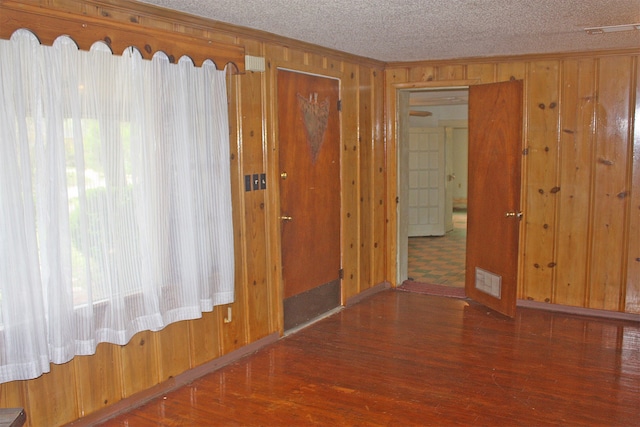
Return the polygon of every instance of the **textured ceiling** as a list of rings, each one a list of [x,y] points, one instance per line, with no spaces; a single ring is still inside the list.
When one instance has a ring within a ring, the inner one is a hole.
[[[495,56],[595,50],[617,48],[640,48],[640,30],[592,35],[587,35],[583,28],[640,23],[640,0],[312,0],[145,0],[144,2],[231,24],[256,29],[337,50],[386,62]]]

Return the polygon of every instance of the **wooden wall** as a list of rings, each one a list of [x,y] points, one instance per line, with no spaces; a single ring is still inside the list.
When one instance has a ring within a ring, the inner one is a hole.
[[[234,219],[236,273],[235,302],[231,304],[233,321],[226,324],[227,306],[219,307],[197,320],[174,323],[158,333],[140,332],[124,347],[101,343],[95,355],[78,357],[63,365],[52,365],[51,372],[33,380],[0,384],[0,407],[23,406],[31,426],[53,426],[65,424],[151,388],[164,381],[271,335],[282,333],[282,301],[279,235],[278,152],[276,117],[276,71],[279,67],[338,78],[341,82],[342,114],[342,230],[343,302],[387,280],[385,238],[385,162],[383,118],[384,64],[291,40],[273,37],[258,31],[239,28],[123,0],[33,0],[14,2],[0,0],[0,4],[22,4],[26,10],[48,10],[63,11],[77,17],[99,18],[124,25],[133,25],[163,31],[167,37],[180,33],[244,47],[247,55],[266,57],[266,72],[250,72],[229,77],[231,136],[232,194]],[[267,191],[244,192],[243,175],[266,172],[268,179]],[[60,33],[68,33],[68,29],[60,28]]]
[[[395,230],[395,219],[391,214],[396,195],[395,152],[397,148],[395,115],[396,91],[403,88],[430,88],[498,82],[513,79],[524,79],[524,125],[523,200],[524,222],[521,235],[519,298],[549,303],[640,314],[640,125],[634,126],[640,115],[640,75],[638,69],[640,50],[631,51],[591,53],[478,60],[388,64],[385,71],[388,142],[390,230]],[[393,253],[396,243],[394,233],[389,233],[389,250]],[[394,259],[388,261],[390,277],[396,277]]]
[[[61,425],[115,404],[123,399],[145,391],[170,378],[282,331],[282,299],[279,237],[278,152],[275,93],[276,69],[280,67],[340,78],[342,102],[342,231],[343,302],[383,282],[395,282],[395,160],[395,105],[397,85],[440,86],[501,81],[512,78],[525,79],[525,132],[528,151],[525,162],[526,223],[523,231],[520,297],[553,303],[640,313],[640,195],[630,190],[640,187],[640,155],[639,130],[632,127],[639,110],[638,52],[476,61],[398,64],[385,64],[298,42],[122,0],[26,0],[23,7],[38,7],[162,31],[167,35],[182,33],[244,47],[248,55],[266,57],[267,70],[263,73],[250,72],[229,77],[236,276],[236,301],[232,304],[233,322],[224,324],[228,306],[219,307],[201,319],[173,324],[158,333],[140,332],[125,346],[99,345],[96,355],[77,357],[65,365],[52,365],[52,372],[30,381],[17,381],[0,385],[0,407],[24,406],[31,425]],[[243,175],[266,172],[268,180],[267,191],[243,192]]]

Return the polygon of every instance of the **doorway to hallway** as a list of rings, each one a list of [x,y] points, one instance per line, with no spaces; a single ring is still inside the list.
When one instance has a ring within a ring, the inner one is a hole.
[[[401,200],[407,200],[407,279],[412,282],[433,285],[440,285],[464,288],[465,284],[467,186],[468,182],[468,88],[448,88],[444,89],[410,91],[408,98],[408,119],[402,122],[407,132],[401,132],[401,150],[406,147],[408,160],[399,162],[399,175],[407,178],[406,193],[400,192]]]
[[[518,265],[521,260],[519,247],[521,210],[520,195],[522,190],[521,169],[524,143],[523,138],[523,80],[511,80],[503,82],[469,85],[467,110],[468,116],[468,197],[467,208],[469,213],[466,246],[465,295],[509,317],[515,316],[516,299],[518,280]],[[395,148],[397,173],[395,183],[397,192],[396,241],[396,263],[395,270],[398,284],[408,282],[408,245],[409,241],[407,216],[408,208],[412,200],[408,191],[414,181],[403,173],[410,161],[409,149],[410,109],[410,97],[418,88],[414,86],[408,89],[397,88],[397,139]],[[446,174],[446,182],[455,179],[455,174]],[[443,174],[433,174],[433,179],[441,179]],[[460,289],[451,287],[432,285],[444,289]],[[429,118],[435,115],[431,111],[427,111]]]
[[[453,208],[453,228],[442,236],[410,237],[408,245],[408,280],[415,282],[464,288],[465,284],[466,232],[467,224],[467,211],[463,208]]]

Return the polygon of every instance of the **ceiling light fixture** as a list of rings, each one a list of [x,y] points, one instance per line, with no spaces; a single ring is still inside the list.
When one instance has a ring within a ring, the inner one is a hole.
[[[591,27],[583,29],[587,34],[592,35],[607,33],[616,32],[627,31],[640,30],[640,23],[633,24],[629,24],[609,26]]]
[[[433,116],[432,115],[432,113],[428,111],[422,111],[414,110],[410,110],[409,113],[410,116],[425,117]]]

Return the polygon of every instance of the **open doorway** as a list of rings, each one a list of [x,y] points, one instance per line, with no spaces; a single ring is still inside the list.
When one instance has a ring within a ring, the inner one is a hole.
[[[439,88],[431,90],[410,90],[399,94],[399,156],[398,168],[400,204],[398,221],[399,227],[399,272],[406,273],[399,284],[406,279],[410,281],[463,288],[465,283],[466,232],[467,212],[468,104],[468,88]]]

